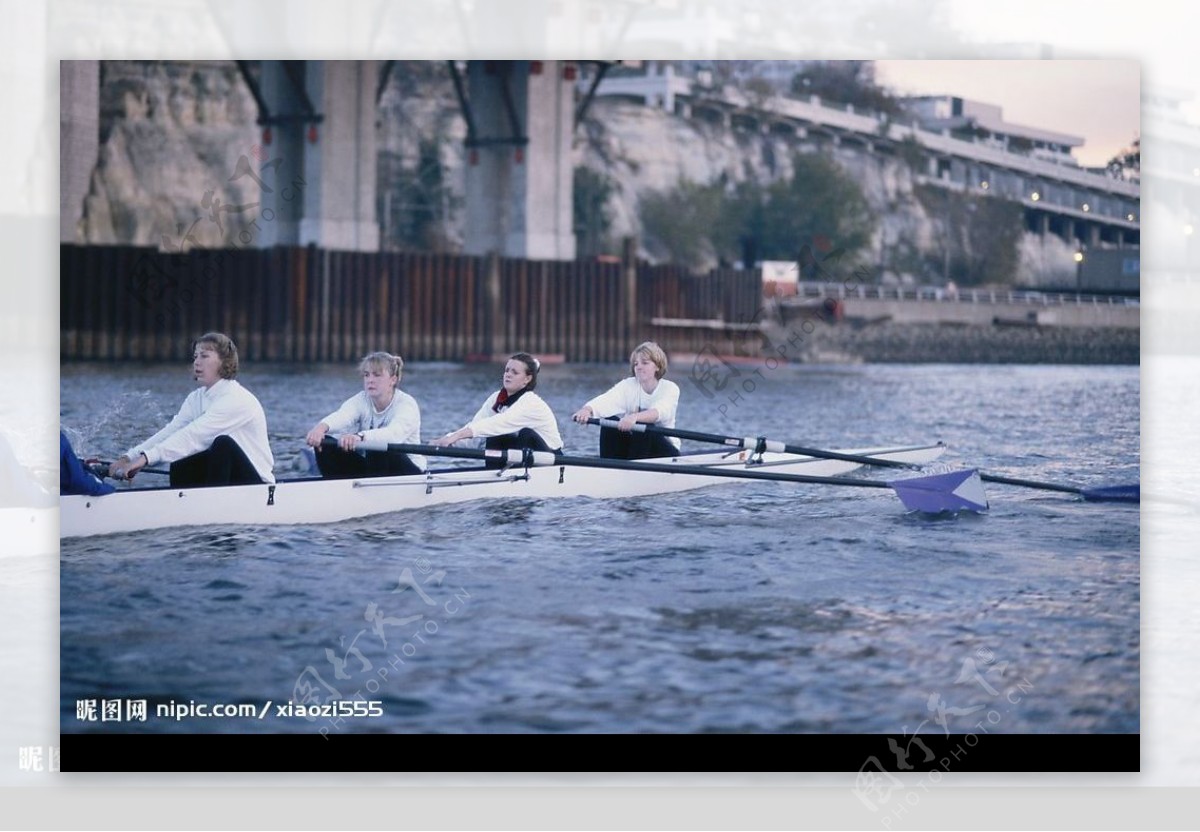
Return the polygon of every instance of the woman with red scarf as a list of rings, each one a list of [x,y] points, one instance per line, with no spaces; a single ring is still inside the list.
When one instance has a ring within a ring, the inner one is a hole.
[[[529,354],[521,352],[510,357],[505,366],[501,389],[489,396],[473,419],[462,428],[431,441],[434,446],[447,446],[472,437],[484,438],[488,449],[527,449],[556,452],[561,451],[562,442],[555,416],[543,399],[534,392],[540,367],[538,360]]]

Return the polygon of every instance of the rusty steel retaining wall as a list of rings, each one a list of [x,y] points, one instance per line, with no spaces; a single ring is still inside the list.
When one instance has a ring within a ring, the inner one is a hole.
[[[191,339],[208,330],[222,330],[233,337],[247,360],[345,361],[379,348],[399,353],[407,360],[472,360],[524,350],[584,362],[623,361],[638,341],[656,339],[669,351],[699,351],[712,344],[712,331],[677,323],[689,319],[752,321],[761,307],[761,283],[757,272],[718,270],[704,275],[628,261],[611,263],[538,261],[436,254],[346,252],[294,247],[232,250],[194,250],[183,255],[135,247],[61,245],[60,346],[63,360],[178,360],[187,357]]]

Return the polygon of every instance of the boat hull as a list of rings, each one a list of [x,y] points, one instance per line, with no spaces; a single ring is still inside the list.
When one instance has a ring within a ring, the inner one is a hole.
[[[339,480],[310,479],[231,487],[122,489],[105,496],[65,496],[61,498],[61,538],[69,538],[183,526],[317,524],[480,499],[624,498],[676,492],[732,482],[732,478],[680,473],[641,472],[554,465],[489,472],[478,468],[439,471],[421,475]],[[835,476],[859,467],[856,463],[785,454],[765,454],[762,463],[748,463],[749,451],[708,453],[645,461],[650,462],[816,476]],[[945,451],[944,445],[841,451],[917,464],[931,462]]]

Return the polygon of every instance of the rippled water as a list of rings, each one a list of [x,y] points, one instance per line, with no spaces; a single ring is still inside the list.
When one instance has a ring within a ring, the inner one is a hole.
[[[740,482],[664,497],[606,501],[486,501],[323,526],[185,529],[63,542],[61,569],[61,701],[64,732],[116,728],[76,720],[76,699],[117,696],[150,701],[151,718],[120,730],[187,731],[337,731],[324,719],[155,719],[155,702],[282,702],[312,690],[384,701],[382,718],[347,720],[341,730],[432,731],[832,731],[965,730],[1017,684],[1023,693],[992,731],[1113,732],[1139,729],[1139,512],[1136,506],[1084,503],[1046,492],[990,486],[991,513],[948,520],[908,516],[889,491]],[[705,397],[680,367],[672,374],[685,391],[679,426],[741,435],[753,432],[825,447],[945,440],[950,462],[1018,476],[1087,485],[1137,481],[1139,466],[1139,380],[1137,367],[922,366],[763,369],[736,401]],[[62,418],[85,454],[113,454],[162,426],[189,390],[188,367],[79,365],[62,369]],[[292,465],[306,429],[357,388],[353,368],[259,366],[241,376],[266,406],[279,472]],[[498,368],[419,365],[407,369],[404,386],[422,404],[426,437],[460,426],[499,380]],[[593,451],[595,431],[568,423],[567,414],[620,376],[620,367],[546,367],[538,390],[558,411],[568,451]]]

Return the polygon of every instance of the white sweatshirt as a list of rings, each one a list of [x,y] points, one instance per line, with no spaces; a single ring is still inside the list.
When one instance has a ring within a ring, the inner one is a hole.
[[[221,378],[210,388],[200,387],[189,394],[177,414],[168,425],[148,439],[130,449],[126,456],[135,460],[138,454],[145,453],[149,465],[174,462],[209,449],[217,436],[226,435],[237,443],[264,482],[274,484],[273,457],[269,442],[264,411],[256,397],[234,380]]]

